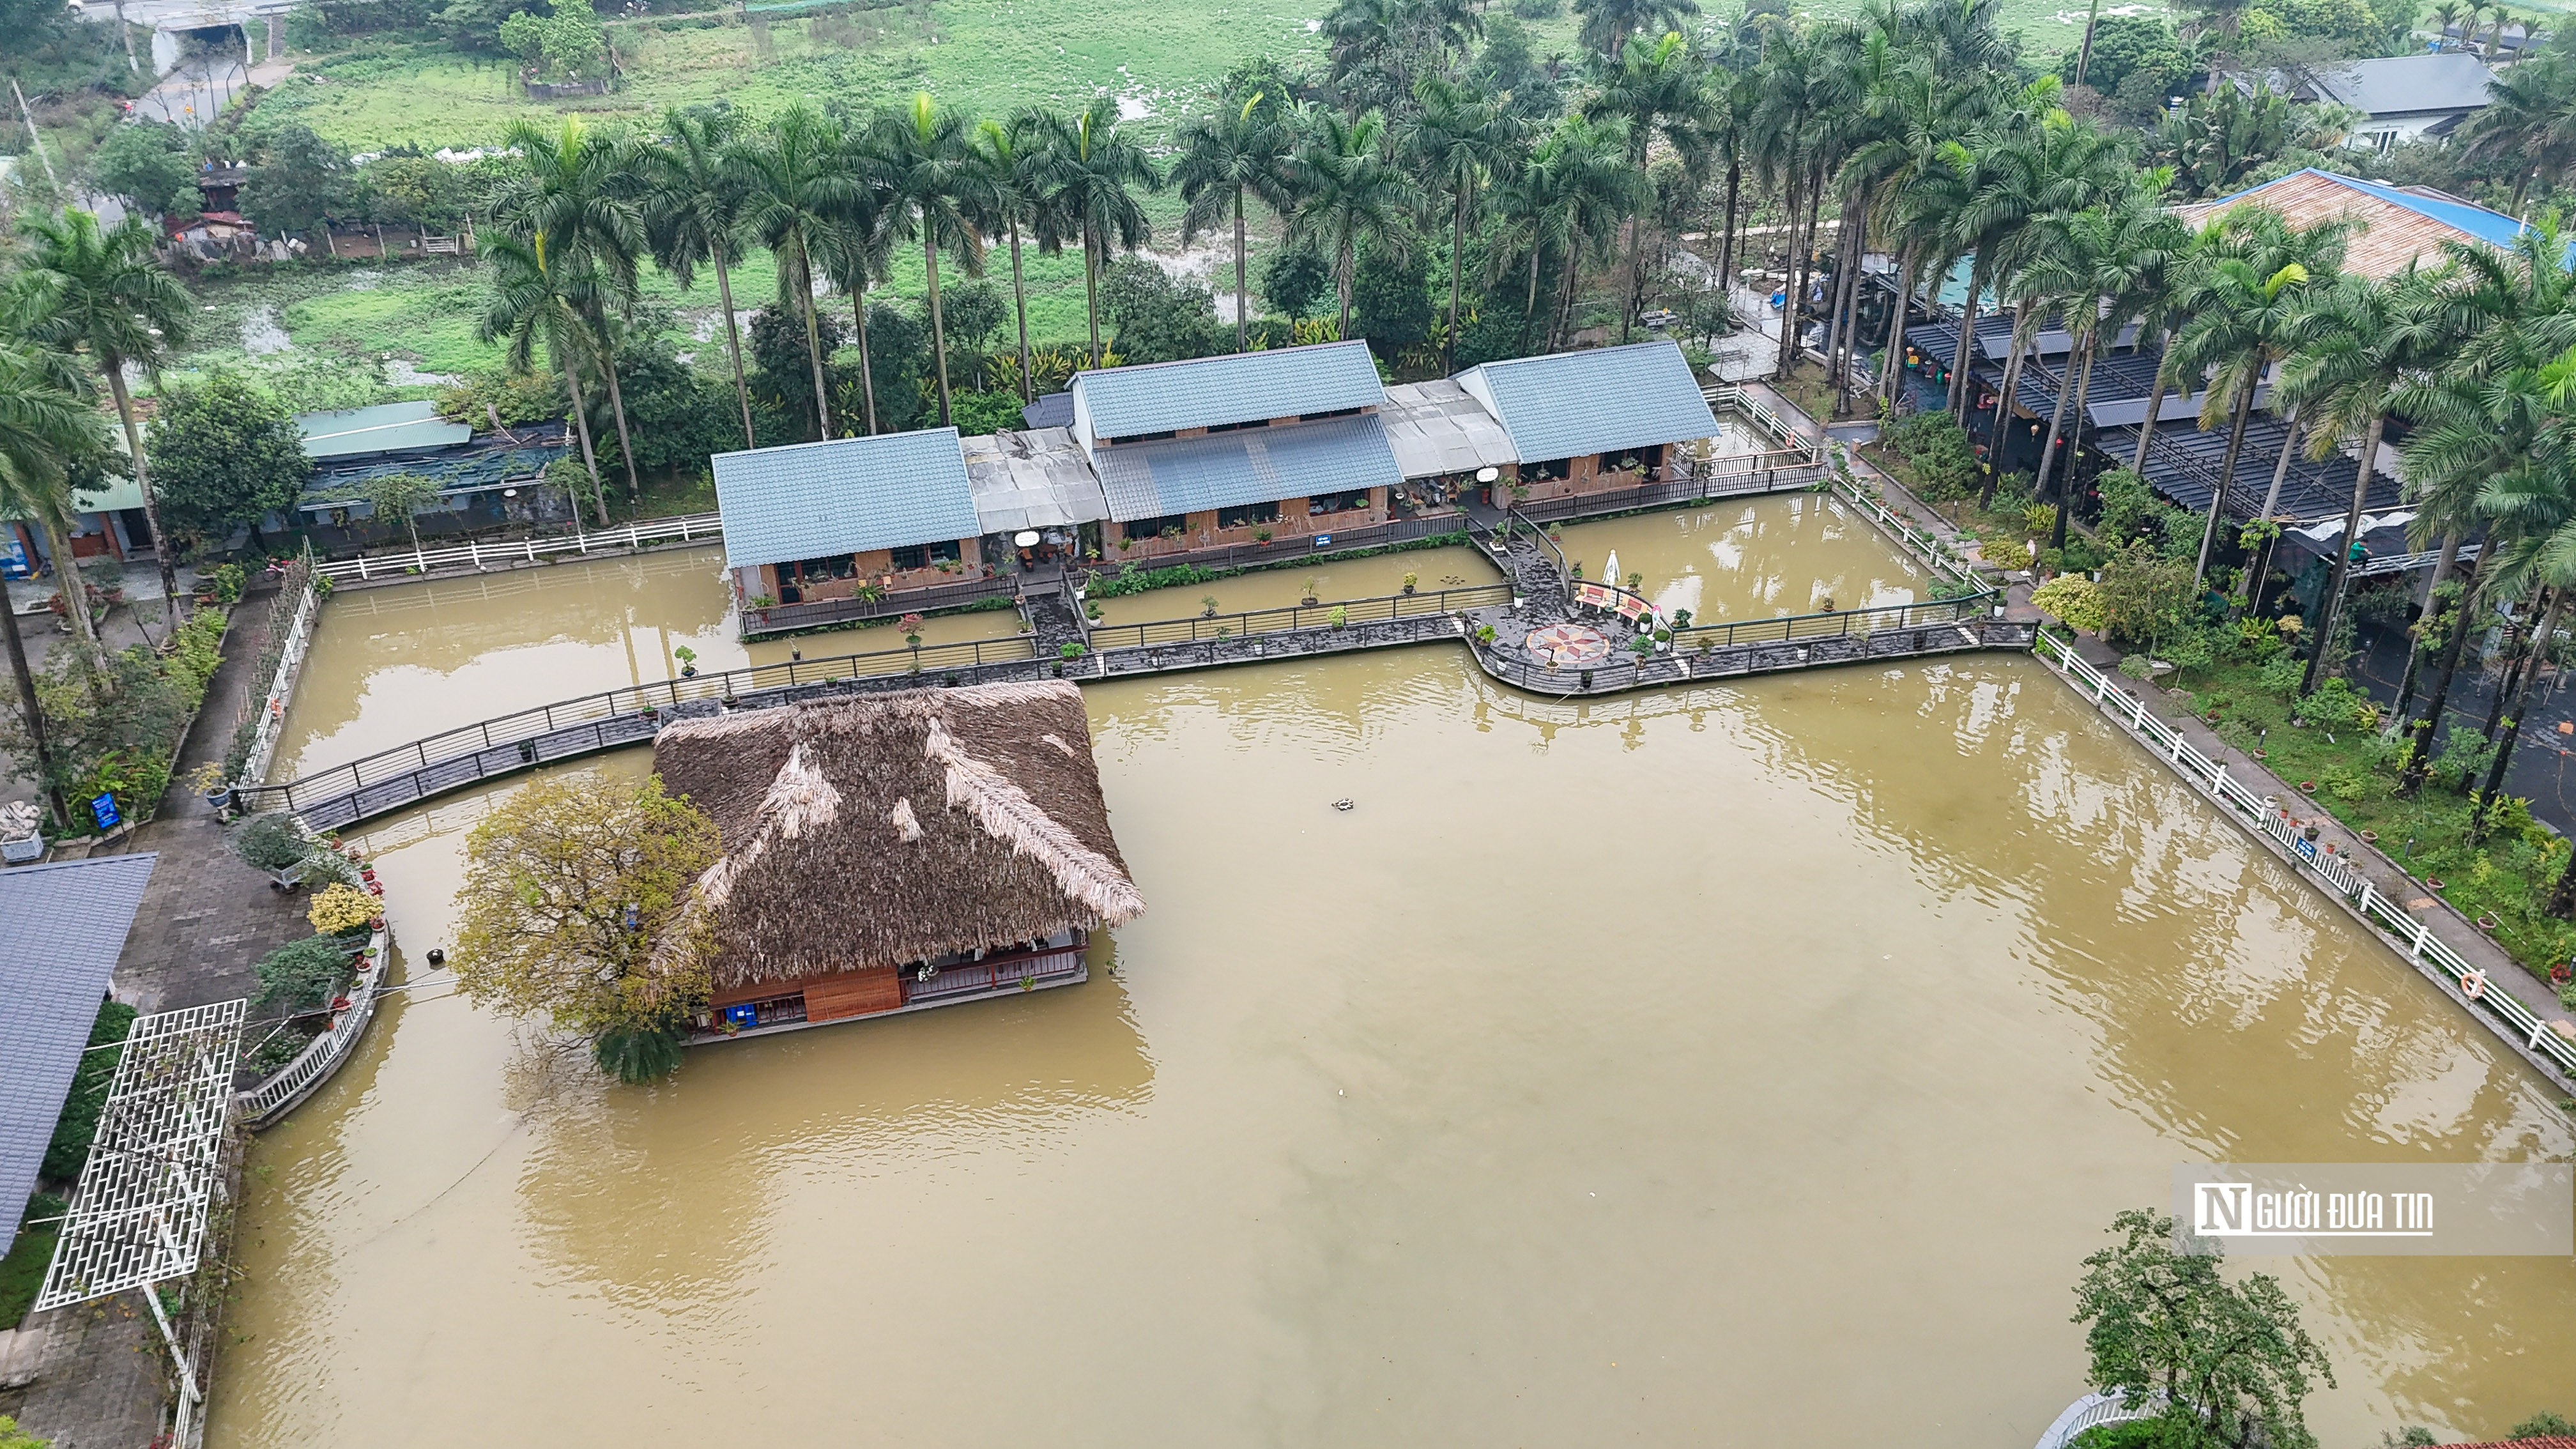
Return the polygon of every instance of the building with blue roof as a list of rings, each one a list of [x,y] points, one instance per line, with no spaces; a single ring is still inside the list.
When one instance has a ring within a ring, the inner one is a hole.
[[[2347,243],[2344,271],[2374,280],[2387,278],[2418,259],[2428,265],[2441,259],[2443,242],[2455,242],[2509,249],[2526,227],[2511,217],[2431,188],[2397,186],[2306,168],[2240,192],[2179,208],[2176,213],[2194,228],[2237,206],[2255,205],[2301,227],[2334,217],[2354,222],[2357,229]],[[2571,244],[2569,257],[2576,260],[2576,244]]]
[[[741,597],[790,605],[898,592],[983,576],[982,533],[956,428],[944,427],[718,454],[711,458],[727,554]]]
[[[0,1075],[0,1206],[5,1206],[11,1230],[37,1181],[41,1164],[100,1008],[112,989],[112,978],[157,857],[147,852],[16,867],[0,872],[0,1057],[10,1064]]]
[[[1689,365],[1674,342],[1661,339],[1627,346],[1592,349],[1480,364],[1457,375],[1456,381],[1500,423],[1515,453],[1517,479],[1532,499],[1628,488],[1661,479],[1678,446],[1713,437],[1721,430]]]
[[[504,427],[496,425],[479,434],[470,423],[447,420],[426,400],[294,416],[312,471],[296,508],[310,527],[345,530],[349,536],[325,542],[360,543],[373,524],[396,528],[400,520],[377,520],[366,492],[375,478],[409,473],[431,479],[437,489],[436,499],[415,511],[414,527],[430,534],[571,517],[576,504],[540,482],[547,467],[569,453],[566,425],[560,421]]]

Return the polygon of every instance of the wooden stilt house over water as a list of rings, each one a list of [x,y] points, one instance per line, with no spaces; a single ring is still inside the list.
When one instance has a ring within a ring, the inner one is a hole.
[[[727,714],[673,724],[655,740],[655,765],[672,793],[686,795],[718,824],[724,854],[696,883],[697,903],[714,914],[713,990],[697,1041],[895,1012],[1083,981],[1089,931],[1133,920],[1144,908],[1108,826],[1080,694],[1073,684],[1053,681],[910,691]]]

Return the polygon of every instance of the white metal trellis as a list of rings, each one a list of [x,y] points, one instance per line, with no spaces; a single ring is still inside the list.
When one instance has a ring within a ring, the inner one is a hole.
[[[190,1356],[175,1334],[153,1284],[193,1276],[199,1265],[221,1163],[246,1001],[236,1000],[137,1018],[127,1036],[78,1189],[34,1308],[42,1311],[141,1288],[170,1347],[179,1380],[176,1441],[187,1444],[200,1396]]]

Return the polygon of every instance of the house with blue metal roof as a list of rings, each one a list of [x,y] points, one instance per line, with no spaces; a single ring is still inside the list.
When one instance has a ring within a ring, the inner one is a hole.
[[[957,429],[946,427],[716,454],[711,459],[727,555],[739,595],[751,609],[849,599],[873,599],[986,576],[982,534]]]
[[[468,422],[448,420],[425,399],[294,416],[312,472],[296,507],[309,527],[346,530],[350,537],[329,542],[364,542],[371,531],[399,530],[400,520],[377,520],[366,492],[374,479],[407,472],[432,479],[437,499],[416,509],[415,524],[422,532],[451,532],[572,517],[578,502],[541,483],[546,467],[568,454],[567,426],[561,421],[503,426],[494,414],[490,427],[480,433]]]
[[[114,971],[157,857],[147,852],[16,867],[0,872],[0,1057],[10,1064],[0,1075],[0,1198],[12,1230],[38,1179],[39,1170],[100,1008],[111,990]]]
[[[1459,373],[1455,380],[1499,422],[1514,452],[1518,482],[1532,499],[1631,488],[1662,480],[1681,446],[1716,436],[1721,430],[1677,344],[1660,339],[1636,344],[1485,363]]]
[[[1102,544],[1104,556],[1126,561],[1229,546],[1301,542],[1387,522],[1405,476],[1385,431],[1386,392],[1365,342],[1349,341],[1081,372],[1072,380],[1070,434],[1097,474],[1109,509]]]

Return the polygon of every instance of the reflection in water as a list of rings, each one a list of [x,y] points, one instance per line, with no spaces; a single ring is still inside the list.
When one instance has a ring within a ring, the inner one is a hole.
[[[257,1145],[243,1221],[247,1282],[213,1409],[216,1446],[453,1444],[506,1422],[511,1440],[680,1445],[840,1440],[863,1413],[873,1437],[945,1444],[1701,1442],[1710,1439],[1970,1447],[2028,1441],[2080,1388],[2083,1353],[2067,1290],[2115,1209],[2159,1200],[2174,1160],[2403,1160],[2567,1154],[2576,1144],[2555,1092],[2026,660],[1834,672],[1564,706],[1500,691],[1445,650],[1117,683],[1088,694],[1120,844],[1153,909],[1118,935],[1119,970],[1067,991],[698,1050],[673,1084],[633,1091],[552,1069],[508,1027],[433,992],[393,1008],[351,1071]],[[2576,1264],[2345,1258],[2279,1267],[2338,1368],[2311,1417],[2326,1444],[2363,1445],[2400,1420],[2480,1436],[2566,1394],[2543,1345],[2576,1313]],[[396,932],[417,947],[446,940],[469,800],[379,827]]]
[[[1687,607],[1701,623],[1915,602],[1929,582],[1922,569],[1900,555],[1868,521],[1827,495],[1804,493],[1719,502],[1564,528],[1561,548],[1588,578],[1601,579],[1614,551],[1622,574],[1643,574],[1643,592],[1665,611]]]
[[[1321,603],[1394,595],[1400,591],[1405,573],[1415,573],[1419,593],[1503,582],[1504,574],[1478,550],[1462,546],[1408,551],[1257,570],[1202,585],[1165,588],[1100,600],[1104,623],[1123,624],[1193,617],[1202,613],[1205,597],[1216,597],[1219,613],[1238,613],[1299,605],[1309,581]]]
[[[700,673],[787,661],[792,648],[808,659],[908,647],[892,622],[743,645],[721,572],[722,550],[708,547],[535,568],[462,579],[339,592],[326,604],[301,674],[271,778],[289,779],[461,725],[605,690],[675,678],[684,667],[675,650],[690,648]],[[923,646],[1011,637],[1023,627],[1015,609],[938,616],[923,623]]]

